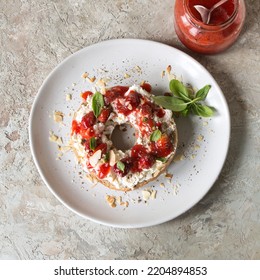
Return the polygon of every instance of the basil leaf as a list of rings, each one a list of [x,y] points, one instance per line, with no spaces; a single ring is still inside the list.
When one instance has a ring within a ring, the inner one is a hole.
[[[154,96],[153,99],[156,104],[161,106],[165,108],[166,109],[173,110],[171,111],[178,112],[183,111],[187,106],[187,104],[182,100],[178,98],[170,96]]]
[[[206,117],[211,117],[214,113],[214,109],[211,107],[204,105],[202,105],[198,103],[194,104],[193,103],[192,109],[195,114],[199,116]]]
[[[109,154],[109,153],[108,151],[105,155],[105,159],[104,157],[105,162],[109,162],[109,157],[110,159]]]
[[[89,142],[90,148],[91,150],[95,150],[96,146],[96,141],[95,137],[92,137],[90,140],[90,144]]]
[[[186,117],[186,115],[187,117],[190,112],[189,107],[188,107],[186,108],[182,111],[180,112],[182,116]]]
[[[186,86],[181,82],[175,79],[172,79],[169,84],[169,88],[173,95],[171,96],[156,96],[152,97],[155,103],[165,108],[173,111],[173,113],[178,113],[183,116],[188,116],[191,112],[199,116],[205,117],[209,117],[213,115],[215,108],[207,106],[198,102],[205,100],[212,85],[207,85],[202,88],[195,93],[191,85]]]
[[[156,130],[152,133],[150,137],[150,141],[154,141],[154,142],[158,141],[161,137],[162,134],[160,130],[156,129],[158,130]]]
[[[166,158],[162,157],[156,158],[157,161],[160,161],[164,163],[167,161]]]
[[[100,115],[101,111],[104,106],[104,100],[103,96],[100,92],[96,92],[93,97],[92,100],[92,107],[95,117],[98,117]]]
[[[123,162],[119,161],[117,163],[117,168],[123,172],[124,172],[125,166],[125,164]]]
[[[185,101],[190,101],[190,98],[188,89],[179,81],[175,79],[173,79],[172,81],[171,79],[169,86],[170,90],[174,95],[175,97],[183,99]]]
[[[195,98],[200,98],[200,100],[205,100],[210,89],[211,89],[211,85],[207,85],[205,86],[198,91],[195,96]]]
[[[185,88],[187,88],[188,94],[190,99],[193,100],[195,98],[195,94],[194,90],[191,85],[189,85]]]

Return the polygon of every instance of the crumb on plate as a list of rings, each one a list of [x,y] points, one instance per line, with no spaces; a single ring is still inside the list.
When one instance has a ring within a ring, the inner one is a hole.
[[[125,79],[132,77],[127,73],[125,73],[124,76]]]
[[[108,195],[106,195],[106,200],[110,207],[115,208],[116,206],[116,197]]]
[[[92,77],[88,77],[86,78],[90,83],[94,83],[96,79],[96,77],[94,76]]]
[[[53,118],[55,122],[60,123],[63,121],[64,115],[61,111],[55,111],[53,115]]]
[[[86,79],[89,75],[87,72],[85,72],[82,74],[82,78]]]
[[[72,100],[72,95],[70,94],[66,94],[66,101],[68,101]]]
[[[49,141],[50,139],[50,141],[55,143],[59,145],[60,147],[63,143],[62,137],[60,137],[56,135],[55,135],[53,131],[50,131]]]

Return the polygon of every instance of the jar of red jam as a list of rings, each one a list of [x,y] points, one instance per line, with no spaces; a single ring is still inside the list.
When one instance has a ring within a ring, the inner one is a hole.
[[[176,32],[181,42],[190,49],[196,52],[207,54],[214,54],[223,51],[232,45],[238,37],[244,24],[245,16],[245,5],[244,0],[229,0],[214,10],[211,14],[210,22],[207,24],[203,23],[201,16],[198,11],[194,7],[194,5],[201,5],[209,9],[220,0],[175,0],[174,13],[174,23]]]

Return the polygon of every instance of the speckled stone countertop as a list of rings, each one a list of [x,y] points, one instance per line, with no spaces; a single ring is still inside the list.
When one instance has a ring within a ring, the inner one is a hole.
[[[0,259],[260,259],[260,124],[259,120],[260,98],[260,1],[247,0],[247,15],[245,27],[237,43],[224,53],[213,56],[198,55],[187,50],[177,39],[173,26],[173,0],[147,0],[141,1],[109,0],[92,1],[82,0],[62,0],[50,1],[18,0],[8,1],[0,0],[0,66],[0,92],[1,96],[0,119]],[[136,38],[149,39],[165,43],[180,49],[194,57],[210,71],[224,92],[230,108],[232,124],[230,148],[226,162],[218,180],[207,195],[191,210],[174,220],[154,227],[139,229],[116,229],[93,223],[78,216],[62,205],[46,188],[37,171],[31,156],[28,135],[28,122],[31,106],[41,84],[50,71],[67,56],[88,45],[112,38]]]

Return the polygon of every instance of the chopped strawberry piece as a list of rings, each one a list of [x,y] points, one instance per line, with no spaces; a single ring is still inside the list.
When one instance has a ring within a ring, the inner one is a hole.
[[[156,115],[160,118],[164,117],[165,113],[165,110],[161,108],[156,112]]]
[[[153,155],[148,153],[146,148],[142,145],[138,144],[134,146],[131,151],[132,161],[132,165],[131,170],[134,174],[136,172],[140,172],[144,169],[148,169],[154,164],[155,160],[154,156]]]
[[[106,108],[102,110],[98,118],[99,121],[103,123],[105,123],[109,117],[111,111],[110,108]]]
[[[106,143],[102,143],[98,145],[94,151],[94,153],[99,150],[101,150],[102,155],[105,154],[106,154],[107,150],[107,144]]]
[[[90,111],[90,112],[83,116],[83,117],[81,121],[81,127],[86,128],[84,129],[91,127],[95,124],[96,120],[96,118],[93,111]]]
[[[76,133],[77,135],[80,131],[80,126],[76,120],[74,120],[73,119],[72,124],[71,134]]]
[[[92,169],[94,167],[88,162],[87,161],[86,165],[88,169]]]
[[[140,172],[143,170],[139,168],[138,162],[137,158],[133,158],[131,168],[131,172],[136,173],[136,172]]]
[[[141,89],[142,88],[145,90],[150,93],[152,89],[151,85],[149,83],[145,83],[145,82],[141,85]]]
[[[86,151],[92,150],[90,148],[90,143],[89,139],[87,140],[83,140],[85,141],[81,143],[84,145]]]
[[[151,104],[150,104],[147,102],[145,103],[144,104],[140,106],[140,113],[144,116],[151,117],[153,112]]]
[[[126,103],[129,103],[132,107],[132,109],[136,109],[140,103],[141,101],[141,95],[138,93],[134,91],[130,91],[126,98]]]
[[[133,165],[133,159],[130,157],[128,157],[121,160],[121,161],[124,165],[123,171],[118,168],[118,164],[116,163],[113,168],[115,173],[120,176],[123,177],[127,175],[131,169]]]
[[[122,98],[119,100],[117,100],[116,107],[119,112],[119,113],[123,114],[127,116],[137,108],[141,101],[140,96],[142,96],[138,93],[134,91],[131,91],[124,99]]]
[[[139,158],[142,157],[147,154],[147,150],[146,149],[143,145],[139,144],[138,144],[134,146],[133,146],[131,150],[131,157],[135,158]]]
[[[163,123],[160,122],[156,123],[156,125],[157,126],[159,130],[161,130],[162,124]]]
[[[149,131],[153,130],[154,126],[155,128],[155,124],[154,120],[150,119],[148,119],[148,121],[143,123],[149,130]]]
[[[149,154],[147,154],[145,155],[138,160],[138,166],[140,170],[147,169],[151,168],[154,163],[155,163],[155,159],[153,155]]]
[[[89,139],[95,136],[96,136],[93,127],[90,127],[86,129],[81,126],[80,131],[80,135],[81,135],[83,139]]]
[[[125,104],[125,100],[121,99],[119,100],[117,100],[116,104],[116,108],[118,111],[120,113],[126,116],[130,114],[132,111],[132,107],[130,107],[128,108]]]
[[[104,179],[108,174],[110,171],[110,167],[109,163],[106,163],[102,164],[99,168],[98,172],[98,176],[100,179]]]
[[[138,125],[143,136],[144,135],[150,135],[153,130],[154,127],[155,129],[156,124],[153,119],[145,117],[144,117],[139,121]]]
[[[114,101],[117,98],[124,95],[127,91],[128,91],[129,87],[121,86],[115,86],[111,88],[106,91],[104,99],[105,100],[105,104],[107,105]]]
[[[86,91],[82,93],[81,96],[84,101],[86,101],[86,100],[88,97],[89,96],[93,94],[91,91]]]
[[[154,155],[158,157],[165,157],[169,155],[173,150],[173,145],[168,135],[167,134],[163,134],[159,140],[155,142],[151,142],[151,150]]]

